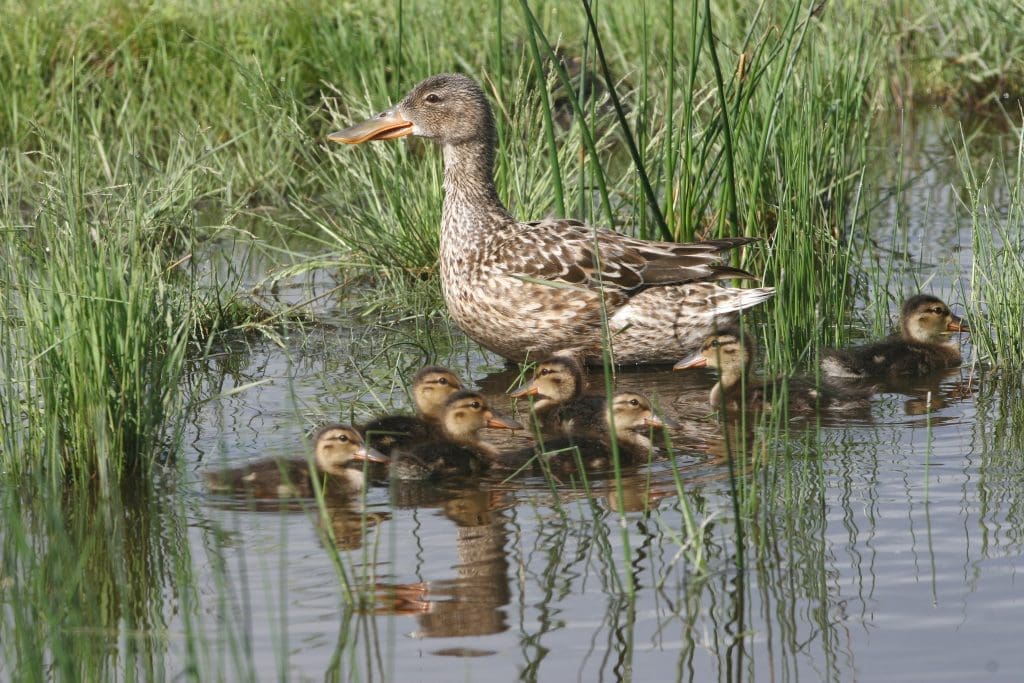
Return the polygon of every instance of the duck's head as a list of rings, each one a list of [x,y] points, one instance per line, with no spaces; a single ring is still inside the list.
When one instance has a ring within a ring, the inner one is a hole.
[[[332,474],[343,474],[345,469],[360,461],[388,462],[388,458],[371,447],[367,446],[358,431],[349,426],[333,424],[321,428],[313,435],[316,463],[319,469]]]
[[[582,368],[574,358],[555,354],[536,366],[532,381],[526,386],[510,395],[514,398],[534,397],[534,410],[541,410],[567,403],[579,397],[583,391],[584,383]]]
[[[472,391],[459,391],[449,397],[446,403],[441,417],[443,430],[450,439],[462,442],[472,442],[477,440],[478,431],[486,427],[515,430],[524,428],[519,423],[494,413],[482,395]]]
[[[439,419],[450,396],[463,388],[461,382],[455,374],[446,368],[438,366],[427,366],[420,370],[415,376],[412,383],[413,400],[417,411],[422,418]]]
[[[612,401],[609,412],[609,420],[613,425],[617,435],[633,431],[645,431],[650,428],[661,429],[668,425],[665,420],[656,414],[650,401],[644,395],[634,392],[627,391],[615,394]]]
[[[738,329],[724,329],[707,337],[698,353],[675,364],[673,370],[679,370],[700,367],[718,368],[723,384],[730,384],[741,375],[753,360],[753,352],[750,335],[742,335]]]
[[[447,147],[482,140],[492,142],[495,135],[493,115],[483,91],[471,78],[456,72],[431,76],[419,83],[397,104],[383,111],[373,118],[329,135],[328,139],[337,142],[357,144],[369,141],[388,140],[411,135],[429,138]]]
[[[901,327],[903,340],[924,343],[941,343],[953,332],[968,332],[969,328],[959,317],[955,316],[941,299],[930,295],[921,294],[910,298],[904,303],[901,313]]]

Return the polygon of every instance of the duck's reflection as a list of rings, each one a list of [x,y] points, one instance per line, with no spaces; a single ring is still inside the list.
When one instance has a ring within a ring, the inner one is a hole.
[[[506,552],[508,538],[506,509],[510,504],[507,493],[477,489],[427,491],[423,486],[407,486],[404,482],[393,488],[394,499],[408,505],[415,500],[417,507],[436,507],[455,524],[457,561],[452,567],[455,577],[424,582],[404,583],[378,582],[375,587],[376,603],[374,609],[377,614],[414,615],[419,626],[414,636],[423,638],[488,635],[502,632],[508,629],[505,611],[511,597]]]

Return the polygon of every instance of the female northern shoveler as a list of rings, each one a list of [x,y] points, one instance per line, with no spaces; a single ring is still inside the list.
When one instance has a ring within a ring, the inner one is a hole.
[[[738,289],[718,286],[714,280],[752,276],[723,264],[726,251],[753,241],[745,237],[684,244],[640,240],[568,219],[548,219],[526,223],[515,220],[499,199],[492,179],[497,135],[492,111],[481,89],[473,80],[461,74],[439,74],[420,82],[401,102],[369,120],[328,136],[330,140],[353,144],[415,135],[432,139],[443,147],[445,192],[440,239],[441,282],[451,317],[469,336],[487,348],[517,362],[565,350],[590,363],[601,359],[603,315],[608,317],[616,363],[671,362],[681,351],[695,349],[707,332],[735,321],[739,311],[766,300],[775,292],[770,288]]]

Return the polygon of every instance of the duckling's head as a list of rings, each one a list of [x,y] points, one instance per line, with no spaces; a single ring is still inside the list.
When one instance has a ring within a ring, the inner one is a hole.
[[[534,397],[534,410],[543,411],[558,405],[567,403],[579,397],[583,391],[584,383],[582,368],[572,356],[554,355],[536,366],[533,378],[529,385],[511,394],[512,398]]]
[[[460,442],[474,442],[478,440],[478,432],[485,427],[504,429],[522,429],[521,425],[511,420],[495,414],[481,394],[471,391],[459,391],[449,397],[442,414],[442,428],[450,439]]]
[[[943,343],[952,332],[966,332],[970,330],[963,321],[952,313],[947,305],[940,299],[930,295],[922,294],[910,298],[904,303],[901,313],[902,336],[904,340],[922,343]]]
[[[484,93],[474,80],[462,74],[446,73],[428,77],[413,88],[397,105],[385,110],[373,118],[344,130],[329,134],[328,140],[353,144],[369,141],[393,139],[413,135],[430,138],[447,147],[481,141],[493,143],[496,137],[493,115]]]
[[[316,465],[320,470],[332,474],[344,474],[346,469],[357,462],[365,460],[376,462],[387,462],[388,458],[365,444],[359,432],[348,426],[337,424],[332,424],[321,428],[313,435]]]
[[[742,335],[738,329],[724,329],[707,337],[698,353],[675,364],[674,369],[678,370],[699,367],[710,367],[718,369],[723,384],[732,385],[753,361],[753,351],[750,335]]]
[[[420,370],[413,379],[412,388],[413,399],[417,411],[421,417],[435,420],[439,419],[450,396],[463,388],[461,382],[455,374],[446,368],[438,366],[427,366]]]
[[[644,395],[634,392],[627,391],[615,394],[611,403],[609,419],[614,426],[617,436],[632,431],[645,431],[651,428],[664,428],[667,424],[655,413],[650,401]]]

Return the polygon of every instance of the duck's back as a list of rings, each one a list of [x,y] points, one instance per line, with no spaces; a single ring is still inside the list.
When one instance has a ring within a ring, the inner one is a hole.
[[[955,346],[944,344],[925,344],[905,341],[898,338],[891,338],[880,342],[847,350],[826,350],[822,356],[821,367],[825,374],[834,377],[857,378],[893,376],[922,376],[960,364],[960,352]]]
[[[402,415],[387,415],[374,419],[363,426],[360,430],[365,436],[367,444],[386,455],[390,455],[394,450],[409,449],[414,446],[437,438],[440,432],[439,426],[436,422],[427,420],[416,416]]]
[[[258,499],[295,497],[308,497],[313,495],[313,490],[308,463],[303,460],[288,460],[266,459],[242,467],[203,473],[210,490],[215,493],[243,493]]]
[[[442,439],[436,439],[421,443],[413,447],[393,450],[390,477],[402,480],[420,480],[471,476],[485,471],[488,467],[487,459],[480,450]]]

